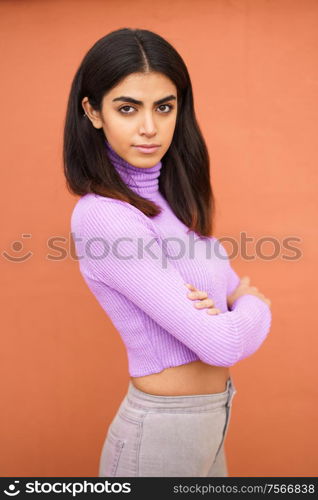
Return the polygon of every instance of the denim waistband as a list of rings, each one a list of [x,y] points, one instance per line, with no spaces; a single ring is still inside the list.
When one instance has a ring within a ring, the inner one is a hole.
[[[227,380],[226,390],[221,393],[198,394],[192,395],[180,395],[174,396],[156,395],[144,392],[136,388],[130,380],[129,381],[128,391],[125,398],[126,404],[135,408],[142,408],[146,409],[155,408],[159,409],[164,408],[173,409],[197,407],[202,407],[212,409],[226,405],[230,407],[233,396],[237,391],[233,383],[231,376]]]

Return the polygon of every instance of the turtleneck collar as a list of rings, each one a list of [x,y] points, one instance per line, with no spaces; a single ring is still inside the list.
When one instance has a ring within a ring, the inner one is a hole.
[[[129,163],[116,153],[107,140],[105,140],[107,154],[111,162],[114,166],[124,182],[134,191],[142,196],[157,193],[159,190],[159,178],[162,164],[161,160],[152,167],[137,167]]]

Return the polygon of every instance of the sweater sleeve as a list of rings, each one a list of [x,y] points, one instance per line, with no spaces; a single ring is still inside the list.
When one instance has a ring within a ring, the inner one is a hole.
[[[211,240],[216,246],[216,251],[219,256],[226,262],[227,273],[226,278],[226,294],[228,295],[232,294],[235,289],[236,289],[240,282],[240,278],[233,268],[231,264],[229,259],[228,254],[224,246],[219,239],[213,236]]]
[[[226,260],[228,273],[227,274],[227,295],[231,295],[240,283],[240,278],[233,268],[228,257],[227,251],[221,242],[217,241],[220,246],[220,251],[223,256]],[[243,345],[242,355],[242,359],[249,356],[255,352],[255,347],[258,343],[261,344],[267,335],[267,333],[263,339],[264,333],[260,330],[256,330],[253,336],[247,337],[245,342]],[[250,294],[245,294],[241,296],[234,301],[231,307],[232,311],[236,309],[239,304],[242,305],[247,304],[247,308],[245,311],[241,309],[243,314],[247,314],[246,321],[248,321],[249,309],[249,297],[256,297]],[[272,319],[270,308],[267,306],[269,310],[268,327],[268,333],[271,325]]]
[[[231,295],[240,283],[240,278],[236,272],[233,268],[230,262],[230,260],[228,260],[228,267],[227,286],[227,295]]]
[[[85,250],[79,258],[81,272],[93,279],[107,284],[132,302],[164,329],[192,350],[205,363],[218,366],[230,366],[257,350],[265,338],[269,330],[271,318],[270,309],[262,300],[252,295],[246,295],[237,300],[234,309],[218,315],[208,315],[205,309],[196,309],[186,295],[189,291],[185,285],[186,282],[167,256],[163,242],[153,229],[152,222],[139,210],[128,203],[107,198],[95,200],[84,212],[81,227],[81,238],[84,244]]]

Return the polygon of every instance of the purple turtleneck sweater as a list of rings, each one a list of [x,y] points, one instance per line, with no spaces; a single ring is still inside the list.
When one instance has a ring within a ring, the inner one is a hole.
[[[249,293],[237,298],[229,311],[226,298],[239,284],[239,277],[232,268],[225,249],[216,237],[200,238],[179,220],[159,191],[160,162],[149,168],[136,167],[126,162],[107,143],[105,152],[125,183],[138,194],[153,201],[162,208],[161,213],[153,218],[148,217],[135,207],[126,202],[90,193],[80,198],[74,208],[70,219],[81,275],[119,333],[127,350],[129,374],[134,377],[157,373],[167,368],[199,360],[211,365],[228,367],[253,354],[262,344],[269,332],[272,318],[269,306],[259,298]],[[194,302],[187,297],[189,291],[186,282],[207,293],[221,313],[214,315],[207,314],[207,309],[195,309]]]

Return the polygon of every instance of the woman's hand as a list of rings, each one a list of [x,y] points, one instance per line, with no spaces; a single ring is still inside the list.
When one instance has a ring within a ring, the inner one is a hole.
[[[262,300],[270,307],[271,303],[270,299],[267,299],[263,294],[259,292],[257,287],[251,286],[250,285],[250,278],[247,276],[245,276],[241,278],[240,283],[237,287],[232,294],[228,295],[227,298],[228,308],[231,308],[235,300],[239,297],[245,294],[249,294],[254,295],[258,297]]]
[[[221,313],[220,309],[214,308],[214,303],[212,299],[208,298],[208,297],[207,293],[203,291],[199,291],[197,288],[190,284],[185,284],[189,290],[192,290],[187,295],[188,298],[192,300],[196,300],[198,299],[202,302],[195,302],[193,306],[199,309],[207,308],[207,313],[212,315]]]

